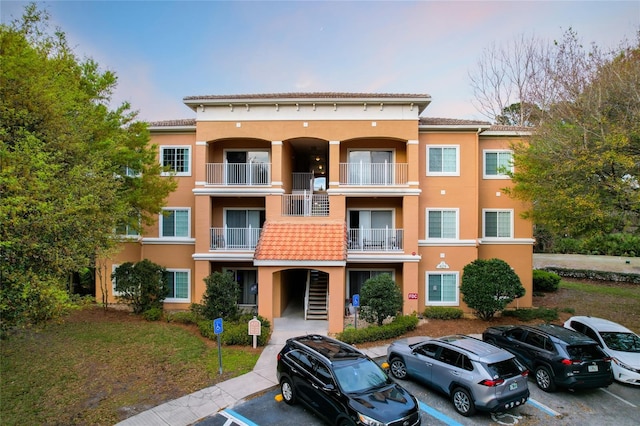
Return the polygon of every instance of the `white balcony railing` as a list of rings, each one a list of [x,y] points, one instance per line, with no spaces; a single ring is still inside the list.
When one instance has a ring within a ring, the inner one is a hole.
[[[282,196],[282,216],[329,216],[329,199],[327,194],[314,194],[306,191],[300,194],[286,194]]]
[[[408,181],[408,164],[404,163],[340,163],[340,185],[347,185],[374,186],[383,186],[406,185]]]
[[[261,228],[232,228],[225,227],[221,228],[210,228],[210,250],[251,250],[255,249],[261,233]]]
[[[348,231],[348,251],[403,251],[403,230],[390,228],[378,229],[356,228],[350,228]]]
[[[271,185],[271,163],[206,163],[206,177],[208,185],[237,186],[262,186]]]

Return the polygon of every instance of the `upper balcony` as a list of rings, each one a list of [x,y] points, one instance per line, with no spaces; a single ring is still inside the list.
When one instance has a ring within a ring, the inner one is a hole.
[[[357,252],[361,251],[368,252],[403,252],[403,229],[383,228],[378,229],[370,228],[350,228],[348,231],[348,252]]]
[[[340,172],[339,179],[340,185],[359,186],[392,186],[407,185],[408,181],[408,163],[367,163],[363,162],[357,163],[349,162],[351,163],[340,163]]]
[[[227,162],[223,163],[206,163],[206,184],[217,186],[258,186],[263,187],[271,185],[271,163],[232,163]]]

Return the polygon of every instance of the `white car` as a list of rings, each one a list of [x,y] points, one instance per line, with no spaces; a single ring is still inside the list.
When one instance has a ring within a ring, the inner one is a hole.
[[[564,324],[565,327],[579,332],[586,335],[597,342],[602,348],[605,353],[612,358],[612,367],[615,380],[624,383],[640,386],[640,337],[632,331],[625,327],[617,323],[604,319],[586,316],[575,316],[568,319]]]

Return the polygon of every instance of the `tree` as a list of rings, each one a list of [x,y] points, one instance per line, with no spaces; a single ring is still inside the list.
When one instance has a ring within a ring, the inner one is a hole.
[[[43,296],[65,288],[68,274],[93,265],[96,252],[106,252],[117,243],[113,230],[123,222],[137,229],[153,221],[162,208],[165,198],[176,186],[175,179],[160,176],[162,169],[156,157],[156,147],[148,146],[149,136],[146,123],[136,121],[137,113],[131,111],[126,103],[112,110],[109,105],[118,78],[112,71],[102,72],[93,60],[79,60],[68,45],[64,33],[58,29],[52,36],[48,32],[48,15],[30,3],[21,20],[8,25],[0,25],[0,194],[0,274],[2,281],[0,292],[0,323],[3,328],[40,321],[42,317],[24,295],[60,305],[46,307],[47,312],[57,312],[64,303],[64,298]]]
[[[380,326],[387,317],[395,317],[401,311],[403,301],[401,292],[389,274],[381,274],[365,281],[361,290],[360,297],[360,302],[361,306],[360,313],[362,318],[368,322],[375,323]]]
[[[118,298],[122,299],[133,308],[133,313],[142,313],[152,308],[162,309],[164,299],[169,295],[168,281],[165,268],[152,262],[147,259],[141,261],[136,263],[126,262],[116,268],[111,277],[115,282],[115,291],[119,294]]]
[[[514,187],[505,189],[511,196],[530,203],[530,208],[524,215],[555,235],[582,237],[613,233],[640,233],[640,34],[635,45],[624,46],[614,52],[604,53],[594,46],[588,51],[581,45],[574,32],[568,32],[562,42],[557,43],[558,52],[548,74],[557,90],[555,102],[546,113],[546,118],[535,130],[529,143],[514,146],[515,171],[512,176]]]
[[[475,313],[481,319],[487,321],[494,317],[496,312],[501,311],[516,298],[524,296],[525,290],[518,276],[508,264],[502,260],[493,258],[488,260],[477,259],[464,267],[460,291],[463,296],[463,300]]]
[[[539,38],[521,35],[517,38],[509,41],[503,45],[494,44],[484,50],[476,65],[475,69],[469,72],[470,83],[474,94],[474,104],[479,112],[496,123],[517,126],[529,126],[537,124],[542,118],[541,112],[545,111],[553,95],[553,88],[549,84],[545,59],[548,55],[548,46]]]
[[[240,288],[230,272],[223,273],[219,272],[215,272],[205,278],[206,289],[203,297],[203,301],[201,305],[196,305],[195,308],[201,315],[208,319],[213,320],[217,318],[223,318],[231,320],[236,319],[239,312],[237,304],[240,292]]]

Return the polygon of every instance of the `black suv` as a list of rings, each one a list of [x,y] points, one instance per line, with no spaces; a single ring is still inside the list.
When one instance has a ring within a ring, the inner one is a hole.
[[[401,386],[393,381],[377,363],[354,347],[340,341],[322,335],[306,335],[288,339],[277,357],[277,375],[284,401],[290,405],[299,401],[303,403],[330,424],[339,426],[356,425],[365,425],[412,426],[421,424],[420,411],[417,400]]]
[[[581,389],[605,387],[611,384],[613,380],[611,365],[611,360],[599,347],[595,341],[579,333],[554,324],[544,324],[537,326],[496,326],[487,328],[482,335],[484,341],[505,349],[511,352],[528,368],[533,372],[538,387],[547,392],[552,392],[558,387],[573,389]]]

